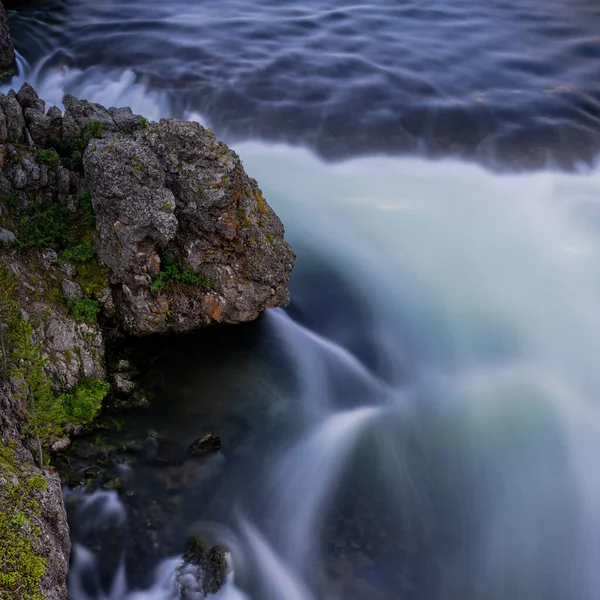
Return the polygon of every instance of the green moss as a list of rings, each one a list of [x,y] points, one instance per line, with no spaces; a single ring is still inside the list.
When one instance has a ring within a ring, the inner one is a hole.
[[[275,242],[274,239],[273,235],[267,232],[265,235],[271,246],[273,246]]]
[[[254,195],[257,201],[258,211],[261,214],[266,214],[269,212],[267,206],[266,202],[263,197],[261,192],[258,190],[254,190]]]
[[[3,197],[2,201],[7,207],[12,209],[17,207],[17,206],[19,202],[19,198],[17,194],[13,191],[11,190]]]
[[[77,274],[75,281],[80,285],[87,296],[99,298],[104,290],[108,285],[108,275],[109,271],[98,259],[94,258],[84,263],[78,264],[77,269]]]
[[[18,223],[17,239],[20,247],[24,248],[33,246],[54,248],[66,243],[70,234],[71,215],[67,209],[60,205],[52,202],[47,202],[43,204],[30,207],[26,213],[21,218]]]
[[[58,154],[55,149],[52,148],[48,149],[36,149],[36,157],[37,161],[43,164],[47,164],[51,166],[55,166],[59,164],[60,158]]]
[[[90,298],[84,298],[82,299],[73,299],[67,301],[67,306],[70,312],[77,320],[92,323],[96,321],[97,316],[101,310],[100,304],[97,300]]]
[[[203,275],[194,271],[190,267],[182,270],[168,252],[165,252],[162,261],[162,269],[154,279],[150,287],[152,291],[160,291],[164,289],[170,281],[175,281],[190,285],[198,286],[207,289],[211,289],[213,285],[212,281]]]
[[[47,561],[39,554],[42,533],[39,526],[40,506],[37,494],[47,488],[46,480],[29,466],[19,463],[14,450],[14,444],[5,445],[0,441],[0,477],[5,483],[0,486],[0,551],[0,598],[13,599],[44,600],[40,588],[40,583],[47,570]]]
[[[78,384],[68,392],[62,394],[58,397],[57,401],[64,414],[63,419],[65,423],[89,424],[96,417],[109,390],[109,384],[103,380],[97,379],[88,379]]]
[[[77,196],[84,216],[87,221],[89,226],[93,228],[96,224],[96,219],[93,206],[92,200],[90,194],[85,192]]]
[[[148,126],[149,122],[147,118],[143,117],[140,121],[139,125],[139,129],[142,130],[146,129]]]
[[[95,120],[90,120],[87,124],[86,132],[88,137],[88,141],[93,138],[101,138],[104,130],[104,126],[103,122]]]
[[[83,263],[89,261],[94,257],[95,253],[94,247],[90,244],[83,244],[68,248],[61,254],[61,260],[72,261],[72,262]]]
[[[4,335],[5,355],[0,355],[0,369],[19,387],[14,397],[27,412],[28,422],[25,431],[37,439],[42,446],[54,436],[62,435],[64,427],[67,423],[76,423],[87,424],[95,417],[110,386],[102,380],[92,379],[84,381],[65,393],[58,395],[53,393],[50,379],[43,371],[48,359],[42,356],[42,345],[32,343],[33,325],[22,318],[19,304],[15,293],[18,283],[16,275],[0,262],[0,324]],[[91,311],[95,315],[96,301],[90,300],[94,304],[94,308],[81,309],[85,317]],[[71,359],[73,355],[70,351],[66,358]],[[39,456],[39,462],[43,463],[43,456]],[[4,597],[0,592],[0,598]]]

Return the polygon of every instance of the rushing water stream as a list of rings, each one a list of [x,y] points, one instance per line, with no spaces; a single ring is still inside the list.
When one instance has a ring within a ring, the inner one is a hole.
[[[215,429],[225,441],[223,454],[201,463],[191,461],[174,469],[134,465],[129,476],[159,505],[169,506],[164,479],[178,477],[178,504],[165,517],[175,555],[188,535],[202,533],[229,548],[232,570],[221,600],[461,600],[596,600],[600,586],[600,415],[600,171],[551,172],[551,165],[576,166],[595,157],[600,146],[600,10],[594,2],[475,1],[346,3],[252,1],[102,2],[80,1],[37,4],[11,16],[23,73],[49,101],[59,103],[65,91],[109,105],[128,105],[152,118],[171,115],[204,120],[231,142],[283,221],[298,260],[291,284],[292,307],[271,312],[258,322],[145,350],[153,359],[144,375],[155,396],[150,409],[127,416],[124,436],[159,432],[183,448],[206,430]],[[119,549],[102,554],[80,545],[75,548],[70,584],[71,600],[172,600],[176,560],[165,557],[152,574],[134,575],[126,538],[143,535],[128,524],[127,506],[112,490],[81,497],[72,523],[76,540],[84,540],[87,528],[104,527],[120,533]],[[499,174],[449,157],[471,157],[499,168],[546,165],[543,171]],[[316,154],[345,158],[343,162],[326,163]]]

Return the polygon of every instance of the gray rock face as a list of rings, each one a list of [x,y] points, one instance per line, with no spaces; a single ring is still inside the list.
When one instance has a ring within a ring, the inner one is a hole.
[[[14,47],[11,39],[8,25],[8,21],[5,9],[2,3],[0,1],[0,71],[12,75],[16,70],[16,63]]]
[[[0,95],[0,136],[4,117],[8,139],[18,143],[29,138],[40,150],[56,149],[61,157],[39,160],[39,151],[25,156],[21,146],[5,144],[7,159],[0,175],[0,196],[9,192],[39,203],[54,201],[75,211],[79,192],[89,192],[96,216],[96,248],[99,258],[111,271],[109,292],[98,298],[109,317],[114,314],[124,328],[132,333],[185,332],[216,322],[238,323],[256,319],[265,309],[289,304],[288,281],[296,257],[284,238],[284,226],[264,198],[256,182],[245,173],[238,156],[199,124],[167,119],[151,124],[127,108],[107,108],[66,95],[64,118],[54,106],[45,114],[45,104],[27,83],[17,94]],[[67,283],[67,297],[81,297]]]
[[[0,462],[0,498],[2,498],[5,490],[9,486],[27,479],[33,475],[41,477],[45,480],[45,489],[35,491],[26,486],[21,486],[21,493],[26,502],[35,502],[39,508],[39,513],[35,517],[35,523],[41,532],[33,538],[34,552],[47,561],[47,567],[40,583],[40,592],[46,600],[67,600],[66,583],[70,551],[71,547],[66,513],[64,507],[59,476],[54,472],[36,467],[31,452],[21,443],[24,413],[14,398],[14,393],[9,383],[0,381],[0,449],[10,449],[17,461],[19,473],[17,479],[7,477],[6,466]],[[6,540],[0,540],[1,547]],[[4,503],[3,510],[7,510]]]
[[[77,322],[65,315],[59,313],[49,307],[46,311],[47,319],[34,331],[35,339],[43,342],[43,354],[49,358],[45,368],[46,373],[54,380],[57,386],[62,389],[68,389],[84,379],[101,379],[105,377],[104,360],[104,343],[100,329],[95,325]]]
[[[237,155],[197,123],[186,123],[171,119],[164,119],[130,136],[120,134],[100,140],[89,146],[84,157],[86,185],[92,195],[99,234],[98,254],[111,270],[115,304],[121,321],[130,332],[141,333],[193,330],[213,322],[237,323],[256,319],[265,308],[289,304],[287,283],[296,257],[283,238],[283,225],[265,200],[255,181],[246,175]],[[196,276],[197,284],[173,280],[167,282],[163,290],[151,285],[165,265],[166,256],[182,274],[186,270]]]

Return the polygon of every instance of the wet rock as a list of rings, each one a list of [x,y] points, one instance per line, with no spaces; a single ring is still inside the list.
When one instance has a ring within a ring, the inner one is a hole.
[[[215,433],[209,433],[195,441],[190,445],[189,450],[190,453],[195,456],[204,456],[215,453],[221,450],[222,446],[220,438]]]
[[[114,374],[113,377],[115,392],[123,394],[128,394],[134,391],[137,385],[123,374]]]
[[[184,557],[184,561],[178,575],[178,582],[180,590],[181,598],[190,600],[194,598],[205,597],[209,594],[215,594],[225,584],[227,569],[227,553],[225,549],[218,546],[214,546],[206,551],[202,540],[194,537],[188,544]]]
[[[0,229],[0,243],[8,245],[16,242],[16,237],[14,233],[9,230],[1,228]]]
[[[118,108],[111,107],[108,112],[111,114],[116,125],[122,132],[131,134],[140,129],[144,123],[147,124],[147,121],[142,116],[133,114],[133,113],[130,107]]]

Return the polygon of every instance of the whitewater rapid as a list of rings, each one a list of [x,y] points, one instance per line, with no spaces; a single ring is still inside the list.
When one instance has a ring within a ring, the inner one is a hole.
[[[498,175],[472,164],[379,156],[326,164],[307,149],[244,142],[234,148],[286,226],[287,237],[298,254],[298,275],[292,289],[295,304],[289,313],[273,311],[266,320],[292,362],[301,385],[278,400],[297,425],[282,451],[260,475],[270,518],[265,524],[244,511],[244,490],[240,490],[239,511],[229,526],[216,532],[227,542],[236,576],[219,595],[225,600],[307,600],[321,598],[312,570],[320,555],[320,535],[338,482],[348,472],[365,472],[385,505],[401,507],[402,519],[389,533],[438,537],[436,600],[595,600],[599,588],[600,540],[600,424],[597,399],[600,393],[600,170],[575,173],[543,172]],[[127,105],[153,119],[170,114],[165,98],[136,82],[134,72],[103,73],[92,71],[31,71],[30,79],[48,101],[59,104],[64,91],[110,106]],[[329,264],[360,300],[360,323],[337,329],[329,327],[328,316],[314,323],[304,293],[316,294],[309,267],[313,259]],[[159,567],[155,584],[147,591],[128,590],[122,574],[110,593],[92,599],[165,600],[172,598],[173,561]],[[83,548],[76,551],[71,586],[77,591],[77,575],[94,562]],[[347,380],[355,391],[351,400],[334,393],[338,380]],[[372,350],[369,360],[360,355],[365,343]]]

